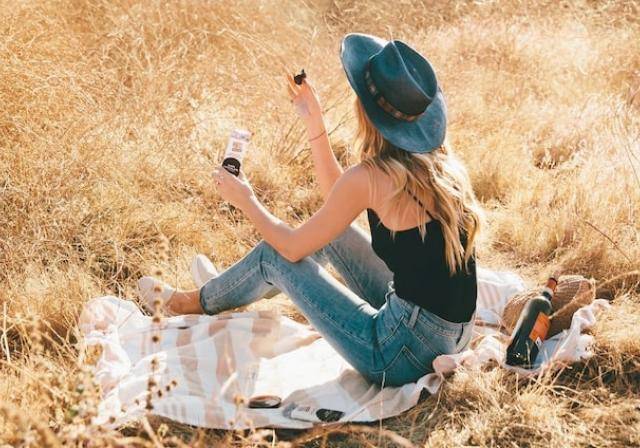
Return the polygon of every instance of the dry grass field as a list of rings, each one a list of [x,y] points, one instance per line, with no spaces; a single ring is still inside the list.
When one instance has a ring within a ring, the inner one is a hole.
[[[636,1],[473,1],[257,0],[235,1],[175,0],[0,0],[0,446],[114,446],[276,446],[255,441],[265,434],[206,431],[152,418],[115,432],[89,426],[96,399],[87,370],[79,360],[77,318],[87,299],[108,293],[135,298],[135,281],[160,268],[166,281],[185,287],[192,286],[188,264],[195,253],[207,253],[221,269],[233,263],[261,238],[240,212],[225,206],[212,187],[210,171],[220,160],[230,129],[243,125],[255,132],[245,171],[262,201],[278,216],[294,225],[310,216],[321,204],[303,128],[287,98],[283,70],[296,71],[304,67],[320,95],[336,153],[345,166],[354,162],[352,93],[339,62],[340,39],[347,32],[358,31],[404,40],[432,59],[449,103],[449,140],[466,163],[488,219],[477,256],[483,266],[516,270],[532,285],[543,280],[552,262],[598,281],[598,295],[614,303],[593,330],[595,357],[539,379],[523,380],[500,369],[454,375],[437,396],[428,397],[407,414],[375,424],[276,436],[281,446],[522,446],[573,447],[640,446],[640,4]],[[283,294],[257,307],[275,307],[292,316],[295,312]]]

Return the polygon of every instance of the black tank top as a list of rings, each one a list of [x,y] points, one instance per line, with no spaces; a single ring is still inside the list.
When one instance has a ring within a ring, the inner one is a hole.
[[[426,234],[423,244],[418,226],[397,232],[393,241],[390,231],[380,220],[374,210],[366,208],[372,237],[372,248],[393,273],[395,291],[398,296],[422,307],[446,320],[453,322],[466,322],[470,320],[476,307],[477,288],[475,250],[468,262],[468,270],[460,269],[451,277],[445,258],[444,239],[441,223],[433,218],[414,194],[410,193],[432,219],[426,225]],[[461,231],[461,243],[466,246],[466,234]]]

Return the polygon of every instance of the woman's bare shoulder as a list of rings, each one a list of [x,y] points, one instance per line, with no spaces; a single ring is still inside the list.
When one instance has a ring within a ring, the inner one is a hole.
[[[364,186],[364,185],[368,184],[371,175],[371,171],[369,167],[361,163],[358,163],[347,168],[342,175],[343,176],[350,179],[353,182],[355,182]]]
[[[367,202],[367,208],[379,208],[375,205],[380,202],[379,198],[380,194],[389,190],[390,180],[386,174],[378,168],[360,162],[359,164],[353,165],[343,174],[353,178],[358,187],[354,194],[360,194],[365,195]]]
[[[381,180],[385,180],[389,177],[385,173],[378,168],[372,166],[361,162],[360,163],[350,166],[347,171],[352,171],[352,175],[356,176],[359,180],[368,183],[373,181],[378,182]]]
[[[354,200],[356,196],[366,202],[367,206],[369,205],[371,174],[370,168],[361,163],[359,163],[349,167],[343,172],[338,181],[339,183],[348,185],[348,193]]]

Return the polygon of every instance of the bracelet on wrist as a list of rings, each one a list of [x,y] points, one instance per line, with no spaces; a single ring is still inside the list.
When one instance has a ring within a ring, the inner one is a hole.
[[[326,129],[324,130],[318,135],[310,139],[308,139],[309,142],[313,141],[317,139],[326,133]]]

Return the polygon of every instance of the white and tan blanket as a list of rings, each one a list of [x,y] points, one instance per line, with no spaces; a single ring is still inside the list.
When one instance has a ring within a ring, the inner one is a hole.
[[[457,369],[475,369],[492,360],[505,367],[503,360],[508,337],[500,331],[500,316],[508,298],[526,288],[519,276],[508,272],[497,272],[478,268],[479,291],[477,317],[472,348],[456,355],[439,356],[434,363],[435,372],[424,376],[417,382],[394,388],[380,388],[370,384],[342,359],[320,335],[310,327],[275,313],[261,311],[228,313],[215,316],[188,315],[165,318],[158,325],[142,313],[134,302],[110,296],[96,298],[87,303],[81,315],[80,326],[86,345],[101,345],[102,353],[94,369],[104,394],[95,423],[114,427],[135,419],[145,413],[150,377],[154,394],[151,413],[196,426],[232,429],[264,427],[306,428],[316,424],[290,415],[295,406],[310,406],[345,412],[340,421],[371,421],[400,414],[416,404],[423,389],[435,394],[447,375]],[[597,312],[609,304],[603,300],[596,300],[574,314],[571,327],[544,343],[536,368],[530,371],[519,369],[523,374],[530,374],[588,357],[592,337],[582,332],[595,323]],[[246,406],[246,398],[265,394],[281,397],[283,405],[274,409],[253,409]]]

